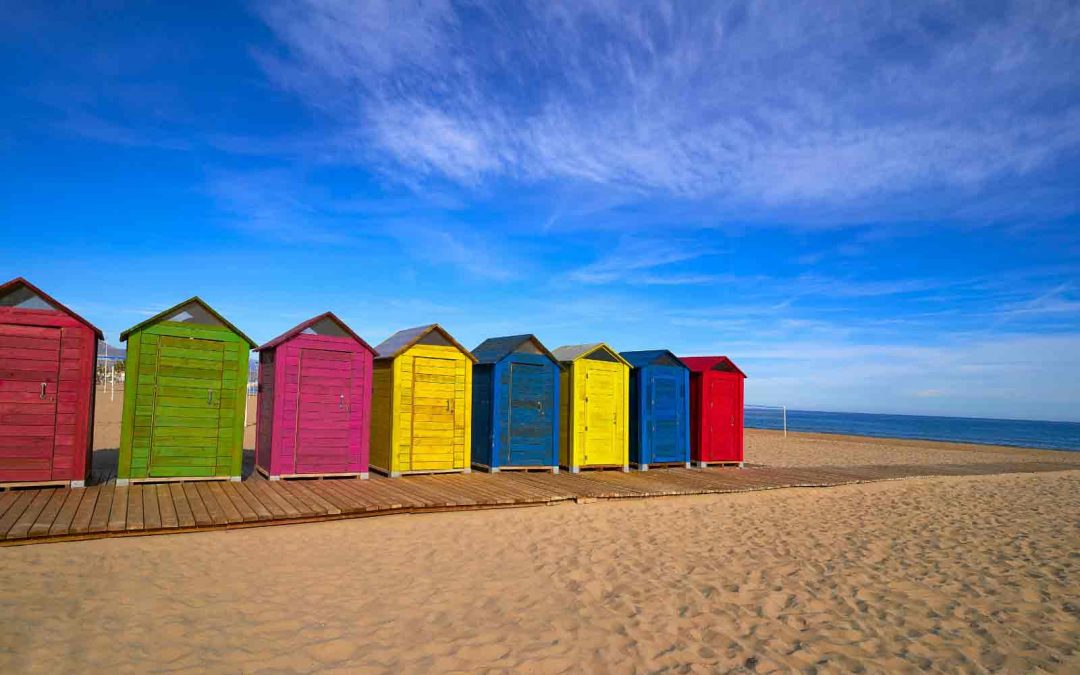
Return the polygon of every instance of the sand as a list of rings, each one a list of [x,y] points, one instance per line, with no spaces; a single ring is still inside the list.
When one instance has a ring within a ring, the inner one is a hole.
[[[379,518],[223,532],[35,545],[0,550],[0,617],[0,672],[143,671],[294,672],[710,672],[733,669],[759,672],[1076,671],[1080,668],[1080,471],[1051,474],[922,479],[844,487]]]

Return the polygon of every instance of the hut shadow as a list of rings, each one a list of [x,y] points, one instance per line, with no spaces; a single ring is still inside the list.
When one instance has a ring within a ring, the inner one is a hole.
[[[118,459],[118,449],[96,449],[92,454],[92,461],[91,474],[86,485],[102,485],[115,483],[117,475]],[[244,450],[241,471],[242,479],[247,480],[254,471],[254,450]]]

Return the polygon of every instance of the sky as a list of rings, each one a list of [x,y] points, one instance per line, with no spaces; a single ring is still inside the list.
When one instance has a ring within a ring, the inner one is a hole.
[[[113,345],[122,330],[192,295],[199,295],[260,343],[313,315],[332,309],[372,344],[405,327],[439,321],[469,348],[492,336],[533,332],[550,347],[604,340],[618,350],[667,348],[681,355],[728,354],[747,372],[747,403],[806,409],[1080,421],[1080,5],[1074,2],[649,2],[608,0],[471,2],[313,0],[230,3],[0,2],[0,277],[25,276],[102,328]]]

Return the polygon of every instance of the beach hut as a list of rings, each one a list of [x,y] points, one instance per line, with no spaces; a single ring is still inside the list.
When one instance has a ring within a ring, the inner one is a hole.
[[[349,476],[367,478],[370,434],[371,373],[374,350],[330,311],[306,321],[259,347],[258,401],[256,419],[256,469],[272,480],[300,476]]]
[[[546,468],[558,472],[559,389],[560,363],[534,335],[518,335],[487,339],[471,352],[477,360],[473,370],[473,395],[472,465],[495,473],[503,469]]]
[[[373,388],[370,465],[372,469],[393,477],[411,473],[471,472],[471,393],[474,356],[437,323],[400,331],[377,346],[372,375]]]
[[[240,479],[250,349],[256,344],[198,297],[193,297],[144,321],[121,334],[120,339],[127,342],[126,373],[117,484],[182,479]]]
[[[629,470],[627,423],[629,415],[628,387],[630,366],[618,353],[603,343],[559,347],[552,353],[564,367],[560,377],[560,464],[575,473],[584,468],[619,468]]]
[[[101,331],[23,278],[16,278],[0,286],[0,484],[58,484],[82,487],[91,468],[95,367],[97,341],[103,338]]]
[[[652,465],[676,465],[690,466],[689,385],[689,369],[669,350],[621,351],[621,355],[632,367],[630,374],[630,435],[629,451],[631,464],[642,470],[647,470]]]
[[[729,358],[722,356],[704,356],[679,358],[691,371],[690,389],[691,411],[691,458],[698,466],[703,467],[713,464],[731,464],[743,466],[743,433],[744,381],[746,376]]]

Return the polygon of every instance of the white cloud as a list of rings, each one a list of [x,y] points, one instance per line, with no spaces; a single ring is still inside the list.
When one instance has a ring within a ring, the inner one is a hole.
[[[1080,7],[1062,0],[1015,2],[998,13],[982,5],[946,5],[915,2],[890,7],[786,2],[739,3],[529,2],[520,5],[368,2],[306,0],[265,4],[261,13],[286,50],[282,55],[263,57],[269,73],[312,105],[331,114],[350,143],[360,137],[393,166],[470,185],[494,176],[530,180],[563,179],[680,196],[718,195],[748,203],[847,202],[924,187],[975,189],[995,178],[1037,171],[1080,147],[1080,107],[1056,93],[1076,89],[1073,46],[1080,37]]]

